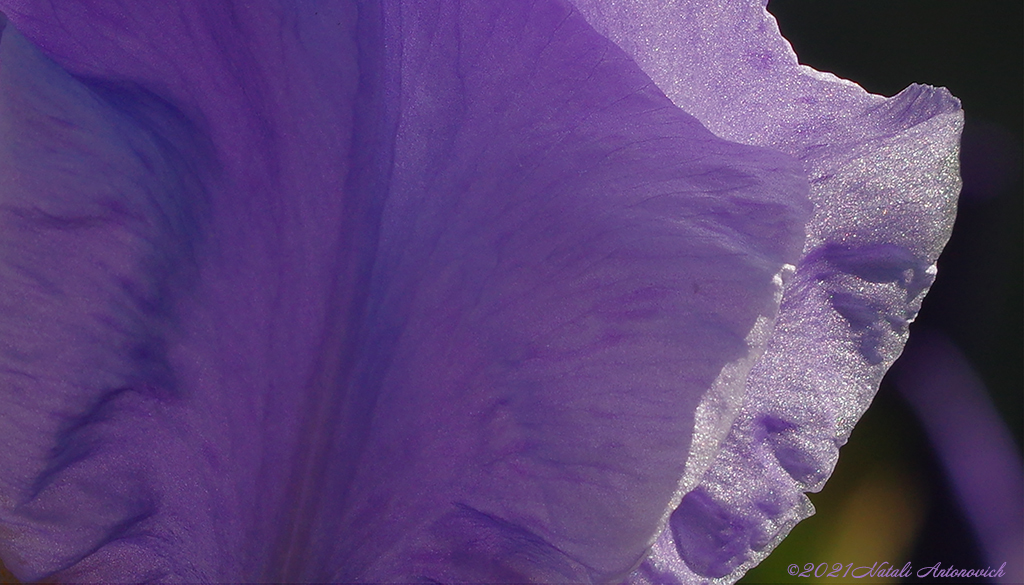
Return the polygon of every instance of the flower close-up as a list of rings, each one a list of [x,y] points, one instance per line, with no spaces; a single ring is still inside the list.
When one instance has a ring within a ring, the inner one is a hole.
[[[805,494],[822,489],[846,440],[904,345],[952,228],[959,189],[960,102],[945,89],[915,84],[890,99],[800,64],[761,0],[586,0],[240,1],[0,0],[0,274],[0,560],[22,582],[227,582],[732,583],[765,558],[813,508]]]

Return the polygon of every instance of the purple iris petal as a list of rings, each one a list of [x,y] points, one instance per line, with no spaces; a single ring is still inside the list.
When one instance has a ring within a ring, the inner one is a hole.
[[[639,583],[657,574],[683,580],[707,577],[734,579],[764,558],[798,521],[814,512],[803,492],[820,490],[832,470],[841,447],[906,341],[907,329],[935,275],[934,262],[950,234],[960,182],[957,157],[962,119],[958,101],[945,90],[914,85],[891,99],[869,94],[852,83],[800,66],[762,2],[690,1],[684,5],[623,0],[575,0],[594,27],[622,46],[676,103],[718,135],[737,142],[774,148],[801,159],[808,174],[815,211],[809,223],[803,256],[787,286],[779,318],[765,353],[749,374],[737,417],[729,407],[736,403],[717,399],[709,409],[723,413],[695,432],[695,443],[717,446],[722,432],[729,432],[713,460],[694,457],[695,467],[707,470],[696,489],[685,496],[651,558],[635,576]]]
[[[949,95],[921,89],[890,102],[800,72],[759,5],[671,15],[681,32],[706,31],[697,43],[662,34],[688,73],[669,83],[640,46],[645,21],[626,5],[551,2],[298,3],[3,2],[11,21],[0,38],[0,432],[0,557],[22,579],[122,581],[612,581],[652,574],[732,576],[760,558],[807,509],[800,492],[823,484],[843,438],[896,353],[949,225],[957,114]],[[783,276],[796,266],[780,310]]]
[[[188,15],[157,5],[53,15],[6,9],[69,76],[11,29],[4,37],[4,114],[8,149],[5,201],[7,337],[4,436],[17,439],[5,458],[5,559],[23,579],[125,580],[610,580],[622,578],[642,559],[680,485],[697,403],[725,364],[745,357],[751,326],[777,310],[777,272],[796,259],[804,234],[806,184],[796,162],[775,152],[723,142],[671,104],[638,68],[565,5],[441,4],[313,15],[314,7],[243,15],[211,8]],[[60,21],[91,18],[92,28],[59,33],[38,23],[51,16]]]

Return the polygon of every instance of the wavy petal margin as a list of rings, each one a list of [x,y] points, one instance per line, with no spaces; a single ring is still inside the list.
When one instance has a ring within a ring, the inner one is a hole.
[[[557,1],[505,6],[476,2],[416,4],[267,3],[257,12],[233,4],[0,2],[31,43],[8,25],[0,39],[3,386],[1,509],[4,558],[23,579],[154,581],[282,580],[615,580],[632,573],[632,582],[731,582],[765,556],[812,507],[803,493],[822,487],[848,434],[900,350],[951,227],[956,195],[960,106],[946,91],[914,86],[890,100],[799,65],[761,2],[575,2],[579,15]],[[805,175],[815,213],[804,221]]]
[[[815,211],[801,259],[786,286],[781,312],[766,351],[750,373],[741,406],[711,396],[703,405],[705,426],[697,429],[688,475],[704,469],[698,486],[683,498],[650,558],[633,577],[634,582],[733,582],[767,555],[798,522],[814,512],[804,492],[820,490],[837,462],[838,450],[870,403],[886,370],[899,355],[922,298],[935,276],[935,262],[951,231],[960,185],[958,155],[963,118],[958,101],[945,90],[915,85],[891,99],[866,93],[856,84],[801,66],[762,2],[574,0],[590,23],[631,55],[673,101],[724,139],[778,149],[801,159],[808,174]],[[726,427],[728,434],[713,460],[705,454],[713,453]]]
[[[736,395],[778,312],[782,272],[799,258],[809,211],[803,168],[784,152],[722,140],[670,102],[633,61],[562,2],[261,3],[76,2],[0,2],[12,21],[0,38],[1,385],[0,555],[23,580],[168,582],[281,581],[616,581],[639,565],[680,496],[697,405],[712,384],[723,397]]]

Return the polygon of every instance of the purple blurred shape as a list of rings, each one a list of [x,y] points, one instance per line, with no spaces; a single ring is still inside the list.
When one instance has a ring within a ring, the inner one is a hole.
[[[1024,471],[1020,454],[1010,433],[992,404],[984,384],[961,351],[941,333],[924,330],[916,332],[894,370],[897,385],[922,423],[946,471],[955,493],[981,545],[987,561],[995,568],[1006,562],[1006,575],[997,582],[1024,583]]]
[[[957,191],[956,146],[962,117],[958,102],[943,90],[915,85],[889,100],[799,65],[761,3],[501,2],[157,2],[1,0],[11,20],[0,36],[0,439],[0,555],[24,579],[88,581],[613,581],[662,573],[681,580],[737,579],[812,510],[803,492],[821,488],[842,444],[900,349],[950,229]]]
[[[971,119],[965,124],[962,140],[961,161],[961,172],[964,182],[962,201],[969,203],[979,203],[1000,196],[1020,178],[1022,159],[1021,145],[1011,132],[1000,126],[983,120]],[[1010,195],[1020,197],[1019,193]]]

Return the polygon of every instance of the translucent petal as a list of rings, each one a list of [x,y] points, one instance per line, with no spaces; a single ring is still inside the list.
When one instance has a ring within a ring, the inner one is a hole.
[[[2,231],[0,434],[13,446],[0,455],[0,526],[11,535],[0,554],[21,579],[153,581],[615,580],[639,564],[679,497],[697,406],[712,386],[724,397],[736,394],[778,311],[780,272],[797,261],[805,236],[807,183],[798,161],[782,153],[720,140],[670,102],[634,62],[561,3],[452,2],[348,7],[315,2],[235,11],[232,4],[179,6],[162,3],[1,3],[42,54],[9,26],[0,40],[0,216]]]
[[[854,84],[800,65],[762,2],[603,0],[574,0],[589,22],[630,54],[672,100],[720,136],[738,142],[771,147],[800,158],[808,174],[815,211],[808,225],[804,254],[786,288],[781,313],[765,354],[751,372],[744,393],[731,402],[712,397],[706,409],[720,414],[698,430],[688,476],[707,469],[697,489],[684,498],[662,540],[675,542],[653,555],[650,568],[671,566],[680,579],[733,581],[762,559],[812,507],[802,492],[819,490],[835,465],[838,450],[869,403],[885,371],[898,356],[923,295],[935,275],[934,263],[950,232],[960,185],[957,156],[962,119],[959,102],[945,90],[913,85],[893,99],[869,94]],[[728,435],[716,459],[702,455],[713,452],[726,428]]]

